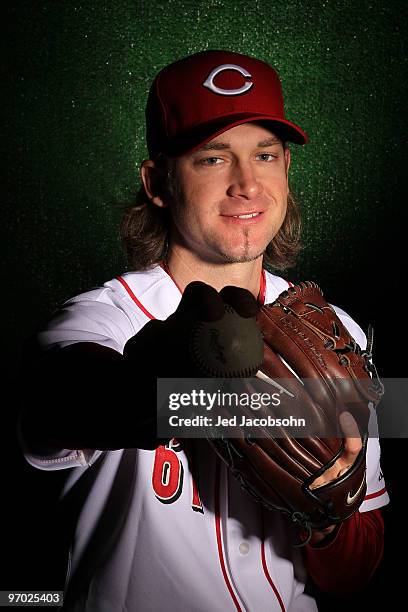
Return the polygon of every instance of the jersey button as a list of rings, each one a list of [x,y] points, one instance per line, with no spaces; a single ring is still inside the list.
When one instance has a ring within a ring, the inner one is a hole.
[[[248,554],[249,550],[249,546],[248,542],[241,542],[239,546],[239,552],[243,555],[244,555]]]

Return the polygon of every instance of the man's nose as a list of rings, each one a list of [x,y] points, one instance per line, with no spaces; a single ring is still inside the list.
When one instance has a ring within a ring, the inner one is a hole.
[[[243,197],[247,199],[252,199],[258,196],[262,192],[263,188],[262,184],[257,175],[255,169],[250,162],[241,162],[235,164],[231,171],[230,180],[230,185],[227,192],[231,197]]]

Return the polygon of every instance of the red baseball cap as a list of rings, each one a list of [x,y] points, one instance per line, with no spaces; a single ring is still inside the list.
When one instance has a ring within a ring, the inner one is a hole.
[[[154,159],[161,153],[174,157],[190,152],[206,143],[219,134],[235,126],[252,121],[267,121],[280,138],[299,144],[305,144],[308,140],[306,133],[298,126],[285,118],[282,88],[280,80],[275,70],[265,62],[242,54],[226,51],[210,50],[191,55],[169,65],[159,72],[152,83],[146,107],[146,139],[150,158]]]

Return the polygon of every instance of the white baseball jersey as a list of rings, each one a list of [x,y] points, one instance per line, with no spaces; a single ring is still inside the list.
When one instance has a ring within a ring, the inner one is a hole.
[[[54,456],[31,455],[22,440],[26,458],[31,465],[44,470],[71,468],[61,498],[73,506],[78,517],[71,547],[64,609],[74,612],[120,612],[178,610],[201,612],[256,611],[262,610],[304,612],[317,610],[314,599],[304,593],[306,575],[299,550],[293,547],[296,537],[295,529],[280,513],[267,511],[243,491],[224,465],[204,441],[197,440],[187,453],[188,440],[173,441],[154,450],[127,449],[111,451],[87,450],[62,450]],[[151,271],[125,274],[66,302],[38,337],[44,347],[87,341],[99,343],[122,353],[125,343],[152,318],[165,319],[176,310],[181,298],[180,291],[162,267],[158,266]],[[378,439],[369,439],[367,459],[367,494],[359,512],[381,507],[389,502],[380,470],[380,449]],[[283,279],[266,272],[265,303],[273,302],[289,284]],[[364,348],[366,340],[361,328],[343,311],[336,308],[337,313],[356,341]],[[134,388],[134,411],[138,405],[137,388],[144,381],[124,380],[123,384]],[[118,403],[122,396],[118,388]]]

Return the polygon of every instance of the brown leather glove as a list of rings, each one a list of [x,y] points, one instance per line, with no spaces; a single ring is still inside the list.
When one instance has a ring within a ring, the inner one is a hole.
[[[261,308],[256,318],[264,339],[264,359],[260,370],[268,378],[282,383],[286,391],[280,395],[282,400],[278,409],[264,408],[257,412],[256,417],[279,416],[293,414],[306,417],[309,432],[318,433],[297,438],[285,427],[271,428],[260,426],[243,431],[236,438],[209,437],[210,443],[230,468],[243,487],[269,509],[280,510],[311,535],[311,529],[321,529],[344,520],[353,514],[363,501],[366,490],[365,472],[369,414],[369,402],[377,405],[384,391],[371,360],[372,341],[369,337],[367,350],[362,351],[346,329],[315,283],[303,282],[282,293],[274,303]],[[344,412],[350,412],[358,425],[357,435],[361,435],[362,447],[353,465],[338,477],[322,485],[315,483],[344,454],[344,443],[338,418]],[[270,383],[260,382],[253,391],[265,390]],[[249,418],[255,416],[248,408],[242,412]]]

